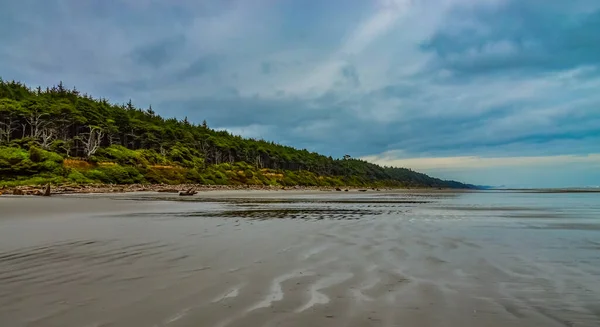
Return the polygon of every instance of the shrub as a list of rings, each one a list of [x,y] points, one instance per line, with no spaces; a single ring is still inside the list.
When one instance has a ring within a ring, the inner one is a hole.
[[[0,181],[0,186],[13,187],[17,186],[30,185],[36,185],[57,184],[61,184],[65,182],[65,178],[60,176],[45,176],[42,175],[29,178],[21,178],[12,180],[8,180]]]
[[[182,144],[178,144],[172,147],[168,155],[168,159],[181,164],[182,166],[190,168],[200,168],[204,167],[204,160],[199,152],[195,149],[181,145]]]
[[[63,158],[58,154],[43,150],[36,147],[30,147],[29,151],[22,149],[11,147],[0,147],[0,175],[15,178],[21,176],[28,176],[36,174],[40,174],[49,173],[57,175],[63,175],[64,171],[62,167]]]
[[[136,150],[136,152],[140,154],[138,155],[144,160],[150,164],[155,165],[170,165],[171,163],[166,157],[153,150],[142,149],[140,150]]]
[[[73,169],[71,169],[67,176],[67,179],[72,182],[79,183],[91,183],[92,181],[83,174],[77,170]]]
[[[180,168],[149,168],[144,171],[146,180],[150,183],[157,184],[177,184],[186,183],[185,170]]]
[[[24,160],[28,159],[29,155],[27,151],[20,148],[8,147],[0,147],[0,168],[5,167],[10,168],[10,166],[15,165],[19,163]]]
[[[95,181],[99,181],[103,183],[122,184],[126,184],[141,183],[145,181],[143,175],[134,167],[124,167],[117,165],[108,166],[100,167],[93,169],[89,170],[83,174],[84,176],[90,179]]]
[[[29,157],[32,162],[37,163],[41,162],[43,160],[42,157],[43,155],[42,150],[36,147],[31,147],[29,150]]]
[[[139,152],[132,150],[126,148],[120,145],[113,145],[108,147],[99,149],[93,157],[98,161],[113,161],[118,163],[122,165],[148,165],[148,162],[141,156]]]

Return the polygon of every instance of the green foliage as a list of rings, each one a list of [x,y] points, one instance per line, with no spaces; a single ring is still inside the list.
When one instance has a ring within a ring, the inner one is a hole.
[[[73,148],[74,142],[73,140],[66,140],[68,141],[60,140],[56,140],[52,142],[50,146],[50,150],[62,156],[69,156],[71,149]]]
[[[165,168],[147,168],[144,173],[145,178],[149,183],[158,184],[172,184],[172,185],[184,183],[188,181],[186,178],[185,170],[181,169]]]
[[[141,182],[174,184],[187,182],[230,185],[240,184],[333,186],[348,185],[359,186],[370,185],[442,187],[466,188],[471,186],[451,181],[445,181],[402,168],[383,167],[347,156],[338,159],[262,140],[246,139],[226,132],[210,129],[205,121],[198,125],[186,120],[159,117],[152,108],[139,110],[131,102],[119,105],[65,88],[61,83],[51,88],[33,90],[18,82],[0,80],[0,147],[0,179],[14,181],[49,175],[80,182],[127,183]],[[77,172],[61,167],[63,158],[85,158],[91,164],[91,168]]]
[[[114,162],[118,163],[122,165],[143,165],[145,166],[149,164],[147,160],[142,156],[140,152],[132,150],[120,145],[111,145],[111,146],[104,148],[99,149],[94,156],[96,161],[105,161]]]
[[[0,147],[0,178],[5,179],[17,179],[20,177],[29,176],[37,174],[47,174],[49,173],[62,176],[65,171],[62,164],[63,160],[61,156],[55,153],[43,150],[32,146],[28,151],[20,148],[8,147]]]
[[[88,178],[83,174],[79,171],[73,169],[68,173],[67,178],[70,182],[81,184],[90,183],[94,181]]]
[[[41,162],[43,154],[42,155],[42,150],[36,147],[31,147],[29,150],[29,157],[32,162],[37,163]]]
[[[28,159],[29,155],[27,151],[23,149],[19,148],[7,147],[0,146],[0,168],[9,168],[14,165],[16,165],[23,161]]]
[[[190,147],[188,147],[178,144],[171,148],[168,157],[171,161],[178,163],[185,167],[194,168],[200,168],[204,166],[204,161],[201,157],[200,153],[196,150]]]
[[[67,182],[65,178],[61,176],[54,176],[40,175],[35,177],[25,178],[23,177],[18,179],[10,180],[0,180],[0,187],[4,187],[27,186],[31,186],[35,185],[35,186],[51,184],[55,185],[60,184]]]
[[[92,169],[87,171],[82,174],[90,180],[110,184],[128,184],[141,183],[145,182],[144,176],[134,167],[125,167],[117,165],[113,165],[109,166],[103,166]]]

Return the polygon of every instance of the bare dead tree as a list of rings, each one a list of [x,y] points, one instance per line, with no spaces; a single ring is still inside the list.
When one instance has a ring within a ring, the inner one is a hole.
[[[22,133],[21,138],[25,138],[27,124],[25,123],[21,123],[20,126],[21,124],[21,129]]]
[[[126,134],[126,138],[131,140],[128,142],[128,146],[132,149],[135,149],[135,145],[138,138],[138,136],[136,133],[135,129],[132,128],[130,132]]]
[[[214,154],[215,158],[215,164],[220,164],[221,162],[221,151],[217,150],[216,149]]]
[[[48,115],[39,110],[32,110],[27,116],[26,114],[24,118],[27,123],[30,127],[30,136],[35,139],[38,139],[42,133],[43,127],[49,123],[44,117]]]
[[[120,143],[120,137],[115,133],[108,133],[108,141],[110,146]]]
[[[57,129],[50,125],[41,128],[40,135],[41,145],[43,149],[49,149],[51,144],[57,137]]]
[[[104,135],[102,129],[95,127],[90,127],[90,132],[88,133],[80,134],[83,136],[79,139],[83,144],[83,148],[85,155],[89,158],[96,152],[100,146],[102,138]]]
[[[200,139],[198,142],[198,148],[205,157],[208,152],[209,148],[209,144],[207,140],[205,139]]]
[[[256,158],[256,166],[258,169],[262,169],[263,167],[263,163],[262,158],[260,154],[258,154]]]
[[[16,120],[9,116],[10,117],[7,117],[5,121],[0,121],[0,142],[10,142],[12,134],[19,129],[18,125]]]

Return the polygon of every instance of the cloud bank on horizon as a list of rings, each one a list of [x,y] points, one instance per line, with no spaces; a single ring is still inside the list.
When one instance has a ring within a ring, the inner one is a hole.
[[[34,85],[50,85],[61,81],[88,93],[122,103],[130,99],[139,106],[151,105],[159,114],[198,121],[207,120],[209,125],[249,137],[262,138],[334,156],[348,154],[381,164],[405,166],[438,176],[481,184],[521,186],[557,186],[600,185],[600,17],[599,0],[338,0],[168,1],[146,0],[85,1],[67,0],[25,0],[0,3],[0,76]]]

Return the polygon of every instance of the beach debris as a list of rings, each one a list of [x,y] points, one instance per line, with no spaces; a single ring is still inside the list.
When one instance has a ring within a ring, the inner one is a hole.
[[[179,194],[181,196],[192,196],[198,193],[194,188],[191,188],[186,191],[180,191]]]
[[[362,192],[367,192],[367,190],[365,189],[360,189],[357,191]]]
[[[47,184],[47,185],[44,191],[43,196],[51,196],[51,188],[50,184]]]
[[[99,193],[116,193],[145,192],[184,193],[191,188],[195,191],[241,190],[277,190],[281,189],[286,190],[321,190],[322,187],[306,186],[289,187],[268,185],[213,185],[191,184],[170,185],[162,184],[130,184],[126,185],[104,184],[81,184],[70,183],[58,185],[55,184],[51,186],[51,195],[62,194],[76,194]],[[6,195],[12,194],[17,195],[44,195],[44,189],[37,186],[17,186],[13,187],[8,187],[0,188],[0,192]],[[336,187],[335,191],[344,191],[349,192],[349,188]],[[328,191],[333,191],[331,187]],[[391,189],[381,189],[381,191]]]
[[[38,189],[33,191],[30,190],[25,192],[27,194],[32,194],[36,196],[51,196],[51,188],[50,184],[47,184],[45,188],[42,190]]]

